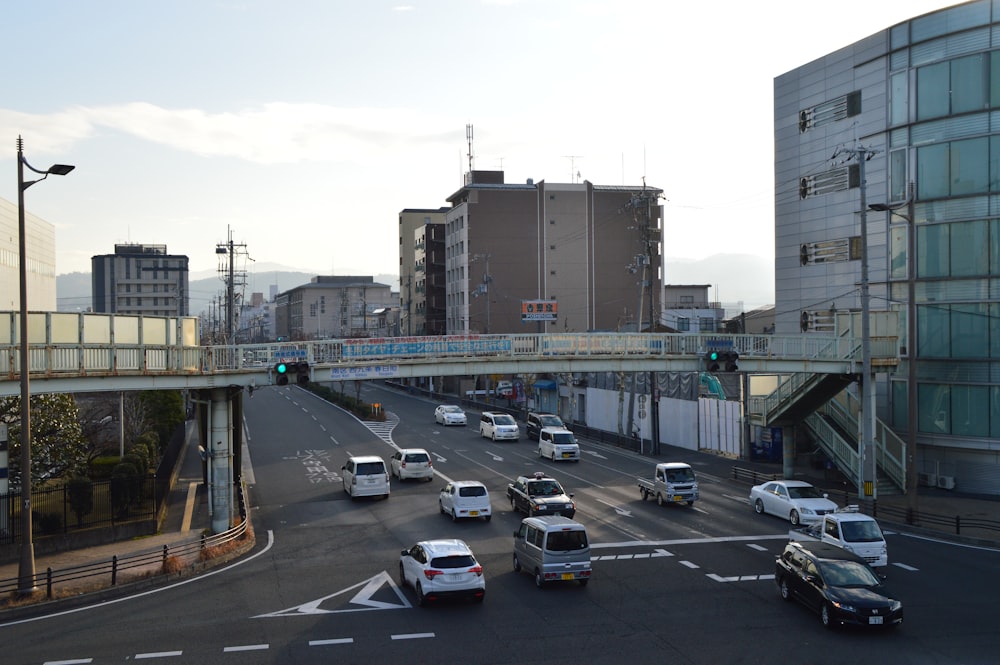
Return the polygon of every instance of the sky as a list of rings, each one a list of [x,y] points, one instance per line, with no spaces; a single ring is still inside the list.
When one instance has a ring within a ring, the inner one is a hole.
[[[113,253],[115,243],[163,244],[171,254],[187,255],[192,276],[206,276],[219,268],[216,246],[230,239],[247,250],[246,270],[272,263],[315,274],[398,275],[398,213],[405,208],[439,208],[459,189],[470,159],[465,127],[473,125],[473,168],[506,171],[506,181],[591,182],[600,185],[647,185],[664,190],[664,254],[670,262],[739,252],[773,259],[773,78],[901,21],[956,3],[939,0],[839,0],[835,3],[646,0],[169,0],[49,0],[5,4],[0,113],[0,197],[17,203],[16,138],[23,137],[26,161],[40,170],[58,162],[77,166],[65,177],[54,176],[26,192],[26,209],[55,226],[57,274],[91,270],[91,256]]]

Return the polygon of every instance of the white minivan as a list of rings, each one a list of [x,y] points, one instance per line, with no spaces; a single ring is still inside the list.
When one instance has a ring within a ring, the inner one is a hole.
[[[352,456],[342,468],[344,492],[353,498],[361,496],[382,496],[388,499],[390,492],[390,483],[389,474],[383,459],[378,456]]]
[[[524,518],[518,530],[514,532],[513,567],[515,572],[526,571],[531,574],[537,587],[542,588],[547,582],[575,580],[586,586],[592,574],[589,542],[586,526],[567,517],[551,515]]]
[[[556,461],[557,460],[580,461],[580,448],[572,432],[562,428],[545,427],[541,429],[539,433],[538,456]]]

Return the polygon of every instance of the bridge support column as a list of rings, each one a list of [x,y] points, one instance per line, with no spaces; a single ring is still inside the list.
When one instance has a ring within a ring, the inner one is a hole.
[[[209,477],[212,514],[212,532],[219,533],[228,530],[233,524],[233,507],[234,503],[232,437],[233,423],[231,403],[226,388],[215,388],[210,391],[210,428],[209,432],[210,470]]]

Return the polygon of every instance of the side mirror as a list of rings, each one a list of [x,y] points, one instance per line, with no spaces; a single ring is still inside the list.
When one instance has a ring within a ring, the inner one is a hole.
[[[513,533],[513,535],[516,539],[519,535],[519,530],[516,530]]]
[[[401,551],[401,555],[404,556],[409,556],[409,550],[404,550],[406,549],[402,550]]]

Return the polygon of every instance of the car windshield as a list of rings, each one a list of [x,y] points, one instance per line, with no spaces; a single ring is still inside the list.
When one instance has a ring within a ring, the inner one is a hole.
[[[790,498],[797,499],[824,498],[822,493],[816,488],[812,486],[805,486],[801,487],[793,486],[789,486],[787,490]]]
[[[547,480],[533,481],[528,483],[528,494],[531,496],[556,496],[564,493],[561,487],[555,480]]]
[[[497,415],[495,418],[495,423],[498,425],[514,425],[515,422],[512,416],[504,414],[505,415]]]
[[[451,555],[449,556],[436,557],[431,560],[430,564],[432,568],[443,569],[450,569],[471,567],[476,565],[474,558],[470,555]]]
[[[696,480],[692,469],[686,468],[679,469],[667,469],[667,480],[670,482],[690,482]]]
[[[486,488],[481,486],[470,486],[459,488],[459,496],[466,497],[472,497],[485,496],[487,493]]]
[[[576,442],[574,437],[571,433],[567,432],[561,433],[554,433],[552,438],[554,443],[567,444],[572,444]]]
[[[546,415],[541,417],[540,415],[539,420],[542,425],[548,427],[560,427],[564,424],[559,417],[554,415]]]
[[[842,534],[845,541],[850,542],[880,542],[884,539],[880,529],[876,522],[867,520],[861,521],[847,521],[841,523]]]
[[[880,580],[867,565],[852,561],[827,561],[822,563],[820,568],[825,582],[828,586],[845,587],[869,587],[881,585]]]
[[[576,530],[560,531],[553,531],[548,534],[546,545],[546,550],[562,552],[579,550],[587,548],[587,539],[586,532],[577,528]]]
[[[447,413],[461,413],[461,409],[456,406],[442,406],[441,408],[442,412]]]

